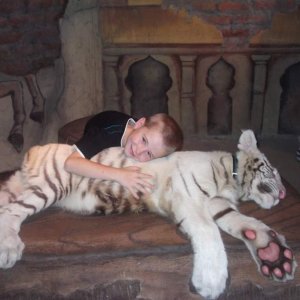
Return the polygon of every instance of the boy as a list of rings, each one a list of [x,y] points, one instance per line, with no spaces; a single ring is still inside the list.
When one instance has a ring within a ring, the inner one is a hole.
[[[175,120],[166,114],[156,114],[150,117],[135,120],[131,117],[123,113],[115,111],[106,111],[98,114],[88,121],[83,136],[74,146],[75,150],[66,160],[64,166],[65,170],[81,176],[106,180],[113,180],[118,182],[125,187],[132,193],[134,197],[138,198],[138,192],[144,193],[153,188],[150,182],[151,176],[140,172],[140,168],[136,167],[116,168],[107,166],[91,161],[90,158],[102,150],[110,147],[119,146],[123,147],[126,155],[135,159],[141,162],[145,162],[160,157],[166,156],[177,150],[181,149],[183,142],[183,135],[181,130]]]

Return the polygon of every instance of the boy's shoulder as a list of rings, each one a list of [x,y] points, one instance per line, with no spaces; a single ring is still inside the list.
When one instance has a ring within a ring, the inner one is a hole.
[[[111,110],[107,111],[103,111],[95,115],[93,118],[104,119],[112,120],[125,119],[127,120],[132,117],[131,116],[122,112]]]
[[[131,117],[130,115],[117,111],[103,111],[93,116],[88,122],[86,126],[87,127],[103,127],[115,124],[126,124],[127,122]]]

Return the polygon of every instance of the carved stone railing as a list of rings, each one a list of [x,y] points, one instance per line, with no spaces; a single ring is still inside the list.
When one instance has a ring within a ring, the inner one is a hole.
[[[131,113],[130,99],[131,93],[126,86],[125,81],[131,65],[136,62],[150,56],[168,67],[172,83],[171,88],[167,91],[169,112],[181,125],[185,132],[198,134],[204,136],[226,135],[230,136],[239,134],[240,130],[246,128],[252,128],[256,133],[268,136],[279,134],[279,120],[282,109],[281,104],[281,97],[284,92],[281,80],[288,68],[300,62],[300,49],[255,48],[238,53],[228,51],[223,53],[220,47],[210,46],[212,47],[148,47],[133,47],[107,47],[103,49],[104,81],[104,108],[122,110]],[[292,115],[286,114],[285,118],[291,119],[292,127],[285,132],[293,134],[298,130],[293,112]],[[224,126],[224,122],[228,122],[228,126]]]

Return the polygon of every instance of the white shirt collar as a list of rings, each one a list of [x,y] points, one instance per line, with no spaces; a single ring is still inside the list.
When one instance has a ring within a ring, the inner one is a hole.
[[[123,146],[124,140],[123,142],[124,135],[126,131],[128,126],[129,126],[133,127],[136,123],[134,119],[133,118],[129,118],[127,122],[125,128],[121,139],[120,146],[123,147],[124,145]]]

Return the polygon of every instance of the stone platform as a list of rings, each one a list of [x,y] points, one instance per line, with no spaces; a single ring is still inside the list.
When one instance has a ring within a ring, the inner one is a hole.
[[[22,226],[21,237],[26,245],[23,257],[12,269],[0,271],[0,299],[39,299],[43,300],[54,299],[84,300],[89,299],[131,300],[135,299],[146,300],[178,300],[201,299],[201,297],[190,292],[189,284],[192,268],[192,252],[189,242],[177,230],[176,226],[167,220],[149,213],[116,215],[103,217],[97,216],[78,216],[52,208],[33,217]],[[243,243],[223,233],[229,260],[229,267],[231,282],[226,294],[220,299],[273,299],[282,299],[293,300],[300,299],[300,275],[297,269],[295,280],[287,283],[279,283],[268,280],[258,273],[256,266]],[[251,203],[243,204],[240,208],[245,214],[256,217],[284,235],[299,261],[300,253],[300,195],[287,184],[287,197],[276,207],[271,210],[263,210]]]

